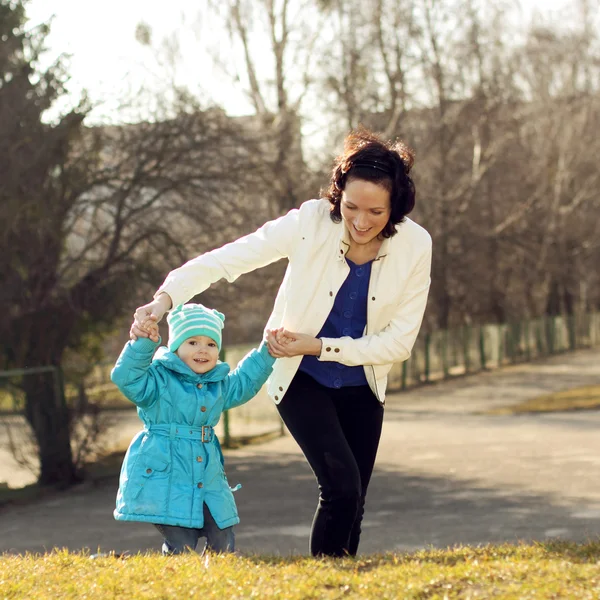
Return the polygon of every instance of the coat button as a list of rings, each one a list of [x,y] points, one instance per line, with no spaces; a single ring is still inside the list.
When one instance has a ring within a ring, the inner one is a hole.
[[[374,297],[372,297],[372,301],[375,301],[377,299]]]
[[[197,386],[198,389],[202,389],[203,385],[202,383],[198,383]]]
[[[146,468],[146,473],[149,474],[152,472],[152,469],[148,468],[147,470]]]
[[[200,410],[202,411],[200,412],[206,412],[207,409],[206,406],[202,406]]]
[[[198,461],[196,462],[200,462],[199,463],[203,461],[203,460],[201,456],[197,456],[196,460]]]
[[[331,351],[331,347],[326,347],[326,351],[329,352]]]
[[[329,293],[330,297],[334,296],[333,295],[333,293],[331,290]]]
[[[339,353],[340,351],[340,349],[339,348],[335,348],[334,351],[335,353]]]
[[[278,396],[274,396],[275,401],[278,401],[279,399],[279,397]]]
[[[203,488],[203,482],[202,484],[201,482],[197,484],[198,489],[199,488]]]
[[[283,389],[280,385],[279,390],[282,391],[283,391]]]

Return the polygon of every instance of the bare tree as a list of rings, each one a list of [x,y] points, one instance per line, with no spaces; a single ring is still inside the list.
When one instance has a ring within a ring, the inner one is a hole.
[[[303,101],[311,86],[311,68],[315,58],[316,46],[319,35],[319,28],[310,12],[310,1],[270,0],[227,0],[227,2],[207,3],[226,26],[234,46],[239,45],[243,58],[242,75],[235,78],[247,80],[246,92],[254,109],[258,134],[264,139],[264,158],[270,169],[270,177],[274,192],[275,203],[274,210],[277,214],[296,206],[306,199],[307,189],[307,175],[302,152],[301,114]],[[214,56],[216,62],[221,62],[221,57]]]
[[[598,171],[589,160],[598,144],[592,132],[598,125],[598,94],[600,87],[590,76],[591,66],[598,61],[589,23],[593,15],[583,10],[584,20],[579,30],[564,31],[546,26],[532,28],[526,44],[519,53],[524,94],[529,100],[526,110],[527,118],[523,121],[522,134],[530,145],[529,174],[532,180],[532,191],[528,204],[531,228],[538,233],[539,243],[534,249],[539,280],[533,288],[537,290],[534,311],[553,314],[573,313],[586,307],[588,286],[581,283],[587,279],[598,234],[597,221],[589,218],[598,211]],[[580,296],[585,289],[585,302]]]
[[[59,63],[46,72],[35,72],[35,59],[48,29],[25,32],[25,12],[19,3],[0,1],[0,83],[0,212],[4,226],[0,238],[2,289],[0,293],[2,350],[0,368],[23,368],[54,365],[60,367],[67,350],[75,351],[99,343],[124,313],[130,313],[139,294],[155,287],[166,271],[182,262],[194,240],[205,242],[229,234],[242,215],[229,218],[226,200],[241,193],[255,173],[255,161],[236,123],[214,110],[202,112],[182,98],[173,118],[126,126],[85,128],[84,123],[88,108],[84,104],[53,123],[43,122],[43,113],[63,91],[66,77]],[[37,373],[22,377],[26,417],[33,430],[39,451],[41,484],[69,485],[79,479],[72,451],[71,410],[49,375]],[[187,228],[180,225],[187,218]]]

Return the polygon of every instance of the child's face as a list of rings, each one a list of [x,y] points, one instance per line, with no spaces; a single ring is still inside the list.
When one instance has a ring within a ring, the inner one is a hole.
[[[206,336],[198,335],[186,339],[179,347],[176,352],[180,359],[196,373],[202,374],[207,372],[215,367],[219,356],[219,350],[216,342],[211,338]]]

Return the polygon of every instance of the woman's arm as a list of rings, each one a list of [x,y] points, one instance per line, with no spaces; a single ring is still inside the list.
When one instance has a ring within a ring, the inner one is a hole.
[[[408,359],[420,328],[427,301],[430,284],[431,254],[430,245],[411,275],[404,294],[391,321],[381,332],[354,339],[350,337],[332,338],[317,338],[304,334],[284,330],[278,334],[268,332],[267,341],[274,356],[280,358],[301,355],[315,355],[322,361],[333,361],[349,366],[359,366],[385,364],[404,361]]]
[[[203,292],[214,283],[223,278],[232,283],[241,275],[262,267],[290,255],[297,242],[299,231],[300,209],[293,209],[285,215],[275,220],[268,222],[256,231],[233,242],[194,258],[175,270],[171,271],[155,295],[153,301],[137,309],[134,316],[134,322],[130,331],[131,338],[149,337],[155,341],[157,337],[147,328],[160,321],[168,310],[186,302],[194,296]]]
[[[171,297],[173,306],[177,306],[187,301],[194,296],[203,292],[212,284],[223,278],[232,283],[241,275],[265,266],[289,255],[297,244],[299,229],[299,209],[293,209],[284,216],[267,223],[256,231],[233,242],[199,256],[171,272],[157,292],[155,297],[164,291]]]

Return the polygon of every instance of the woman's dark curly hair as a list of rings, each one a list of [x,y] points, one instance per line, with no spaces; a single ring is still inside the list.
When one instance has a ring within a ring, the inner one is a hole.
[[[377,184],[390,192],[391,210],[390,219],[381,233],[382,237],[391,238],[396,232],[395,225],[403,221],[405,217],[414,208],[416,193],[414,184],[409,174],[414,162],[414,152],[401,142],[386,142],[363,126],[349,133],[344,142],[344,152],[335,159],[329,187],[322,195],[331,203],[330,218],[338,224],[342,220],[340,206],[343,191],[348,183],[353,180],[363,180]]]

